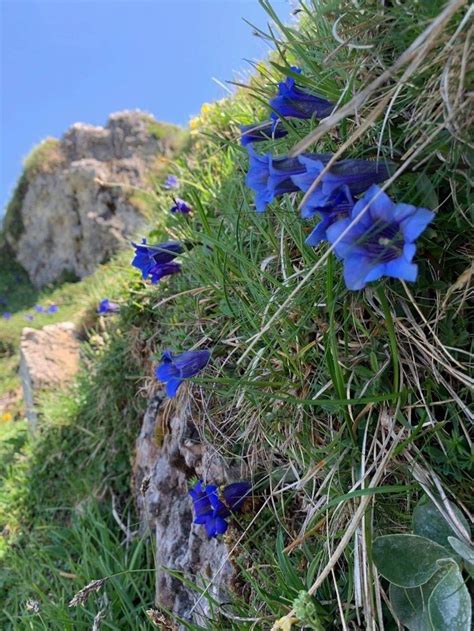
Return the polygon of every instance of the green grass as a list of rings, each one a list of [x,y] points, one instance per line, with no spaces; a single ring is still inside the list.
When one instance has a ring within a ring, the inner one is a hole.
[[[351,142],[347,157],[386,157],[401,163],[405,151],[420,150],[415,162],[387,191],[396,199],[436,209],[436,219],[418,243],[419,281],[407,288],[398,281],[384,280],[360,293],[346,290],[338,260],[319,263],[327,247],[310,248],[303,243],[314,222],[303,221],[296,210],[299,198],[281,197],[261,215],[254,213],[252,196],[243,183],[249,158],[238,142],[239,125],[269,116],[264,105],[291,64],[299,64],[307,89],[344,103],[394,61],[443,7],[445,2],[418,2],[415,11],[393,4],[382,13],[370,2],[362,13],[348,1],[339,34],[374,45],[370,50],[337,46],[332,34],[338,2],[312,2],[303,5],[300,25],[259,34],[273,43],[275,53],[233,97],[205,107],[192,126],[192,144],[173,168],[183,185],[178,194],[193,206],[193,216],[165,215],[172,197],[161,190],[162,172],[157,174],[157,191],[146,198],[149,214],[155,218],[149,240],[182,239],[195,245],[182,256],[183,272],[154,287],[146,287],[122,265],[104,267],[93,278],[53,289],[47,296],[75,318],[104,294],[127,303],[118,321],[110,321],[101,347],[94,343],[94,320],[85,328],[93,335],[85,346],[86,370],[70,393],[44,398],[42,432],[37,440],[27,440],[20,426],[5,439],[7,478],[0,490],[0,522],[11,531],[3,552],[6,566],[15,571],[5,584],[5,628],[22,629],[13,622],[29,593],[42,601],[44,628],[67,628],[75,618],[66,607],[68,597],[87,582],[127,569],[150,568],[151,545],[135,541],[137,560],[125,555],[110,514],[110,494],[117,496],[124,514],[129,508],[130,447],[138,433],[145,402],[138,393],[150,382],[151,362],[164,349],[212,348],[212,362],[195,382],[198,433],[255,483],[255,512],[243,516],[229,534],[238,575],[231,605],[214,604],[208,628],[220,631],[267,628],[290,611],[296,598],[312,611],[312,628],[339,629],[343,626],[378,624],[393,630],[396,625],[380,594],[388,585],[375,581],[370,556],[371,541],[379,534],[410,531],[410,512],[424,490],[414,475],[413,461],[459,505],[472,510],[473,459],[468,436],[469,350],[466,270],[470,267],[467,158],[463,137],[444,130],[422,149],[420,142],[440,124],[440,96],[435,80],[444,69],[443,46],[461,21],[458,14],[412,78],[401,87],[386,122],[379,118],[353,143],[350,136],[394,82],[318,142],[317,151],[335,151],[344,141]],[[111,591],[114,624],[129,624],[130,616],[143,621],[143,607],[152,605],[151,573],[124,574]],[[276,143],[261,143],[257,150],[284,154],[318,125],[312,121],[287,122],[289,135]],[[329,576],[312,588],[350,527],[360,505],[365,511],[356,536],[347,541]],[[7,326],[12,344],[18,337],[24,304],[19,299],[18,310]],[[93,553],[88,530],[106,538],[103,554]],[[99,605],[95,600],[76,624],[90,623]],[[80,540],[87,553],[86,573],[76,556]],[[25,564],[24,552],[43,558],[41,567]],[[20,624],[43,624],[25,612]],[[78,576],[77,580],[58,576],[57,568]],[[140,600],[133,577],[144,582]],[[358,584],[356,559],[366,583]],[[112,550],[117,562],[105,564]],[[360,587],[364,605],[355,602]],[[107,284],[114,277],[117,294]],[[264,8],[276,19],[267,1]]]

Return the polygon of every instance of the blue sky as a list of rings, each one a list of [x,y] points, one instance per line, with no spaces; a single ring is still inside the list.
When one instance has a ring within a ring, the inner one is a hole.
[[[222,97],[226,92],[212,78],[222,81],[235,78],[249,68],[244,59],[259,59],[265,56],[268,45],[252,34],[252,30],[242,17],[263,28],[269,19],[257,0],[0,0],[1,22],[1,154],[0,213],[8,200],[21,169],[22,160],[32,147],[47,136],[59,137],[74,121],[103,125],[111,112],[138,108],[152,113],[160,120],[184,124],[199,110],[202,103]],[[286,20],[290,14],[290,0],[273,0],[272,4]]]

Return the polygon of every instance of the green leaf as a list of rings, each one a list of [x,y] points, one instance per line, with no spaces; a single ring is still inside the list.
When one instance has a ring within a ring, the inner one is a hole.
[[[455,557],[460,561],[459,557],[451,552],[452,548],[447,539],[457,534],[443,516],[430,499],[424,496],[417,505],[414,510],[412,519],[414,534],[427,538],[444,547],[451,553],[447,556]],[[459,509],[454,504],[450,503],[450,507],[467,532],[471,531],[468,523]]]
[[[449,561],[449,571],[442,578],[434,589],[429,598],[428,607],[429,616],[432,626],[435,631],[471,631],[471,600],[467,589],[464,583],[463,578],[458,566],[455,561]]]
[[[474,553],[473,549],[455,537],[448,537],[449,544],[464,561],[466,567],[470,574],[474,577]]]
[[[430,209],[434,209],[439,206],[439,202],[437,194],[435,189],[431,181],[426,174],[423,173],[418,176],[416,184],[417,186],[417,190],[421,197],[423,201],[423,206]]]
[[[391,582],[401,587],[411,588],[425,584],[439,569],[438,560],[450,558],[450,554],[445,548],[421,536],[405,534],[395,534],[378,537],[373,543],[373,559],[376,566],[381,575]]]
[[[421,586],[409,589],[403,588],[390,583],[389,592],[390,602],[399,621],[411,631],[433,631],[429,617],[428,608],[428,600],[433,590],[446,574],[448,569],[444,568],[437,572],[428,582]]]

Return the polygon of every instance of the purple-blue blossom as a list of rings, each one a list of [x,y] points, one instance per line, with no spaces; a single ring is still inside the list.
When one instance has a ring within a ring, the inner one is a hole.
[[[295,79],[291,76],[287,76],[285,81],[278,83],[278,95],[271,99],[269,103],[273,111],[271,115],[272,120],[280,116],[304,119],[309,119],[313,117],[320,118],[328,117],[336,105],[323,97],[311,94],[296,85]],[[291,69],[294,73],[300,74],[301,70],[293,66]]]
[[[288,132],[284,127],[279,120],[271,120],[247,125],[240,125],[241,135],[241,142],[242,146],[247,146],[252,143],[257,142],[277,139],[286,136]]]
[[[187,214],[191,212],[192,210],[191,206],[186,202],[180,198],[176,198],[174,201],[174,205],[171,207],[170,211],[173,213],[178,213]]]
[[[226,519],[233,513],[240,512],[251,491],[251,486],[248,482],[244,481],[232,483],[222,488],[221,493],[216,485],[204,485],[203,481],[198,481],[194,487],[188,491],[192,499],[195,516],[194,523],[204,525],[209,539],[225,533],[228,527]]]
[[[12,317],[12,313],[7,311],[6,311],[2,313],[2,316],[3,318],[8,320],[9,319]]]
[[[47,313],[49,314],[53,314],[58,312],[59,311],[59,307],[55,304],[53,302],[47,309]]]
[[[209,539],[225,533],[228,527],[228,524],[225,519],[231,513],[219,498],[218,493],[217,486],[213,485],[208,485],[204,486],[200,480],[194,488],[189,490],[189,494],[193,501],[193,505],[196,516],[194,522],[195,524],[204,525]]]
[[[207,350],[188,351],[178,355],[174,355],[171,351],[167,350],[162,354],[161,363],[155,370],[155,375],[158,380],[165,383],[168,397],[175,397],[179,387],[184,380],[195,376],[205,368],[210,358],[210,352]]]
[[[170,190],[175,190],[179,188],[180,184],[178,178],[174,175],[168,175],[164,184],[164,188]]]
[[[365,191],[372,185],[383,181],[389,177],[393,165],[373,161],[354,159],[349,159],[335,162],[328,172],[323,175],[321,180],[309,196],[302,208],[302,218],[310,218],[322,208],[333,208],[336,194],[343,194],[349,201],[352,195],[356,195]],[[307,192],[321,173],[328,161],[321,160],[318,154],[303,154],[298,158],[305,171],[292,175],[292,181],[300,190]]]
[[[222,488],[222,495],[225,505],[233,512],[239,512],[242,508],[245,502],[249,498],[251,491],[251,486],[249,482],[245,481],[238,482],[232,483]]]
[[[143,279],[151,278],[152,283],[158,282],[158,280],[164,276],[176,273],[180,271],[180,266],[176,263],[172,263],[175,258],[184,251],[182,243],[175,241],[170,241],[152,245],[147,244],[144,238],[141,244],[132,243],[135,248],[135,255],[130,264],[141,270]]]
[[[357,290],[364,288],[367,283],[387,276],[413,282],[417,279],[418,266],[412,262],[416,249],[415,242],[435,216],[433,212],[426,209],[403,203],[396,204],[374,184],[354,206],[348,218],[337,221],[326,230],[329,242],[335,244],[335,252],[343,261],[345,282],[348,289]],[[358,223],[350,227],[351,222],[360,216]],[[362,212],[367,205],[369,210]],[[348,229],[347,235],[342,235]],[[341,241],[336,242],[342,236]]]
[[[181,267],[178,263],[174,262],[167,262],[169,263],[157,264],[149,269],[149,277],[152,284],[156,284],[161,278],[180,272]]]
[[[101,300],[98,306],[97,311],[98,314],[103,314],[116,313],[120,310],[120,306],[118,304],[111,301],[107,298]]]
[[[245,184],[255,192],[255,204],[257,212],[263,212],[268,204],[272,202],[275,197],[287,193],[295,192],[299,190],[299,186],[294,182],[294,176],[304,173],[306,169],[305,165],[301,163],[299,158],[287,157],[288,156],[274,157],[271,153],[261,154],[257,154],[250,145],[248,149],[249,157],[249,168],[246,177]],[[329,154],[316,154],[322,162],[326,163],[330,156]]]
[[[305,241],[306,245],[315,246],[321,242],[327,240],[327,228],[339,219],[347,217],[349,213],[354,205],[354,201],[348,190],[345,189],[337,192],[331,197],[327,206],[315,209],[319,215],[321,219],[315,226]]]
[[[34,306],[34,310],[38,313],[43,313],[45,310],[43,306],[39,304],[37,304]]]

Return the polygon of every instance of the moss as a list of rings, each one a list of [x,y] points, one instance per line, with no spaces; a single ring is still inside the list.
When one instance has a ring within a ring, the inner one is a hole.
[[[61,150],[59,141],[53,137],[48,137],[35,146],[24,160],[24,168],[27,178],[31,178],[39,174],[51,173],[64,163],[64,159]]]
[[[17,241],[24,230],[24,226],[21,212],[23,201],[28,190],[29,182],[26,170],[25,169],[20,177],[10,200],[7,205],[4,219],[3,228],[4,235],[9,237],[12,241]],[[5,245],[0,245],[0,248],[4,249]]]
[[[34,177],[43,173],[50,173],[57,169],[63,162],[64,159],[61,152],[59,140],[49,137],[42,141],[34,147],[24,160],[24,168],[10,200],[7,204],[3,227],[4,235],[7,235],[10,242],[18,240],[24,229],[22,214],[22,209],[23,201],[27,193],[29,185]],[[0,242],[0,248],[3,246]]]

